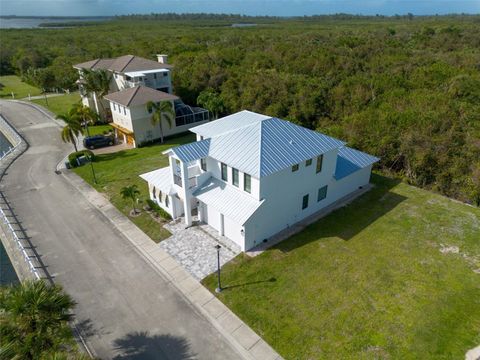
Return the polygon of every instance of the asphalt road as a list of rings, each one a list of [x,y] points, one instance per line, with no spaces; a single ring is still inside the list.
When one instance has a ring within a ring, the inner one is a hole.
[[[61,142],[57,125],[39,111],[19,103],[0,101],[0,110],[29,143],[29,149],[12,164],[0,187],[10,201],[46,265],[55,282],[60,283],[78,304],[75,309],[76,317],[89,346],[97,357],[104,359],[237,359],[241,358],[218,331],[181,296],[178,291],[150,266],[143,257],[133,250],[128,240],[112,226],[110,222],[87,201],[63,176],[55,174],[54,169],[64,156],[73,150],[72,146]]]

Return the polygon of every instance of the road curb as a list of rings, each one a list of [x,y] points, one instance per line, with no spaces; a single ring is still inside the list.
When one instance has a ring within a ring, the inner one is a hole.
[[[170,284],[177,289],[182,296],[219,331],[238,353],[246,359],[259,360],[279,360],[283,358],[256,333],[189,273],[172,257],[161,248],[157,244],[116,208],[110,202],[104,195],[98,192],[76,174],[68,170],[62,170],[61,174],[68,182],[86,198],[89,203],[93,206],[122,234],[128,239],[134,249],[152,265],[166,280]]]
[[[24,153],[28,150],[29,146],[28,142],[25,139],[11,123],[5,115],[0,112],[0,115],[6,123],[19,137],[19,142],[16,146],[15,150],[0,161],[0,183],[9,167]],[[9,242],[8,241],[9,235],[0,227],[0,232],[3,236],[8,244],[4,244],[5,249],[9,255],[14,255],[11,263],[20,266],[20,271],[15,269],[20,280],[21,281],[36,279],[26,265],[22,262],[18,260],[17,252],[18,249]],[[75,319],[70,322],[74,335],[78,342],[83,348],[89,357],[93,359],[95,355],[86,342],[78,328],[76,320]],[[51,283],[55,283],[50,276],[47,271],[43,268],[45,275],[45,279]],[[53,117],[35,106],[30,106],[44,113],[51,119]],[[31,105],[22,101],[15,101],[24,104]],[[2,197],[6,200],[5,196]]]

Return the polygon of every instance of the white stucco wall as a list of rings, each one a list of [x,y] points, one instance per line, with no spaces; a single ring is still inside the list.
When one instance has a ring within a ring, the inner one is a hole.
[[[113,122],[129,130],[134,132],[135,137],[135,141],[137,145],[147,141],[155,140],[160,138],[160,132],[159,125],[153,126],[151,122],[151,114],[147,111],[146,106],[127,107],[111,102],[109,102],[110,109],[112,113],[112,118]],[[208,122],[206,121],[198,122],[177,127],[175,123],[173,119],[171,128],[166,121],[163,121],[162,125],[164,137],[165,137],[186,132],[192,127]]]
[[[224,236],[225,236],[231,240],[232,240],[241,247],[242,251],[246,250],[245,249],[245,245],[244,238],[241,233],[243,226],[235,222],[229,218],[225,216],[224,217]]]
[[[183,204],[181,200],[176,196],[171,196],[166,194],[163,191],[160,198],[159,193],[159,188],[156,189],[156,198],[153,197],[153,188],[154,186],[150,183],[148,183],[149,195],[150,199],[154,201],[164,210],[171,215],[173,219],[177,218],[183,215]],[[166,205],[166,199],[168,196],[168,208]]]
[[[370,178],[371,166],[360,170],[337,182],[333,177],[336,163],[337,150],[333,150],[324,155],[323,167],[321,172],[316,175],[316,160],[314,159],[311,166],[306,167],[304,161],[300,166],[298,171],[294,172],[289,168],[261,179],[261,195],[266,201],[245,224],[245,235],[246,249],[251,248],[291,225],[318,211],[362,186],[368,184]],[[327,197],[317,203],[318,189],[328,184]],[[309,195],[308,207],[302,210],[302,201],[305,194]]]
[[[251,193],[244,191],[244,173],[239,170],[239,184],[238,189],[245,192],[245,194],[249,195],[253,197],[258,200],[260,199],[260,186],[259,179],[251,177]],[[214,159],[210,157],[207,157],[207,171],[211,172],[213,177],[223,181],[221,177],[221,162]],[[232,167],[227,164],[227,179],[226,183],[230,185],[234,186],[232,182]]]

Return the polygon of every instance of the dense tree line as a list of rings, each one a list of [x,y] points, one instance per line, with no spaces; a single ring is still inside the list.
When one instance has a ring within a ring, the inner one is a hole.
[[[173,77],[175,92],[188,103],[214,104],[219,115],[247,109],[280,117],[346,140],[353,146],[382,157],[379,167],[382,171],[400,176],[410,183],[471,203],[480,204],[480,16],[430,17],[421,18],[405,16],[389,18],[358,18],[342,20],[329,17],[301,19],[257,21],[258,26],[250,28],[232,28],[222,19],[158,18],[143,20],[129,17],[94,26],[74,29],[1,30],[2,46],[0,70],[3,74],[14,72],[37,84],[49,80],[49,86],[65,88],[74,87],[75,73],[70,67],[73,63],[100,57],[111,57],[130,53],[154,59],[154,53],[167,53],[175,67]]]

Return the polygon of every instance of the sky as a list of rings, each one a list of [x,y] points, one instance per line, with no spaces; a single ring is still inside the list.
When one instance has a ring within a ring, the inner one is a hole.
[[[49,16],[95,16],[118,15],[136,13],[160,13],[164,12],[191,13],[205,12],[210,13],[230,13],[250,15],[295,16],[322,14],[344,13],[370,15],[380,14],[388,15],[412,13],[416,15],[425,15],[459,13],[480,14],[480,0],[339,0],[0,0],[0,15]]]

